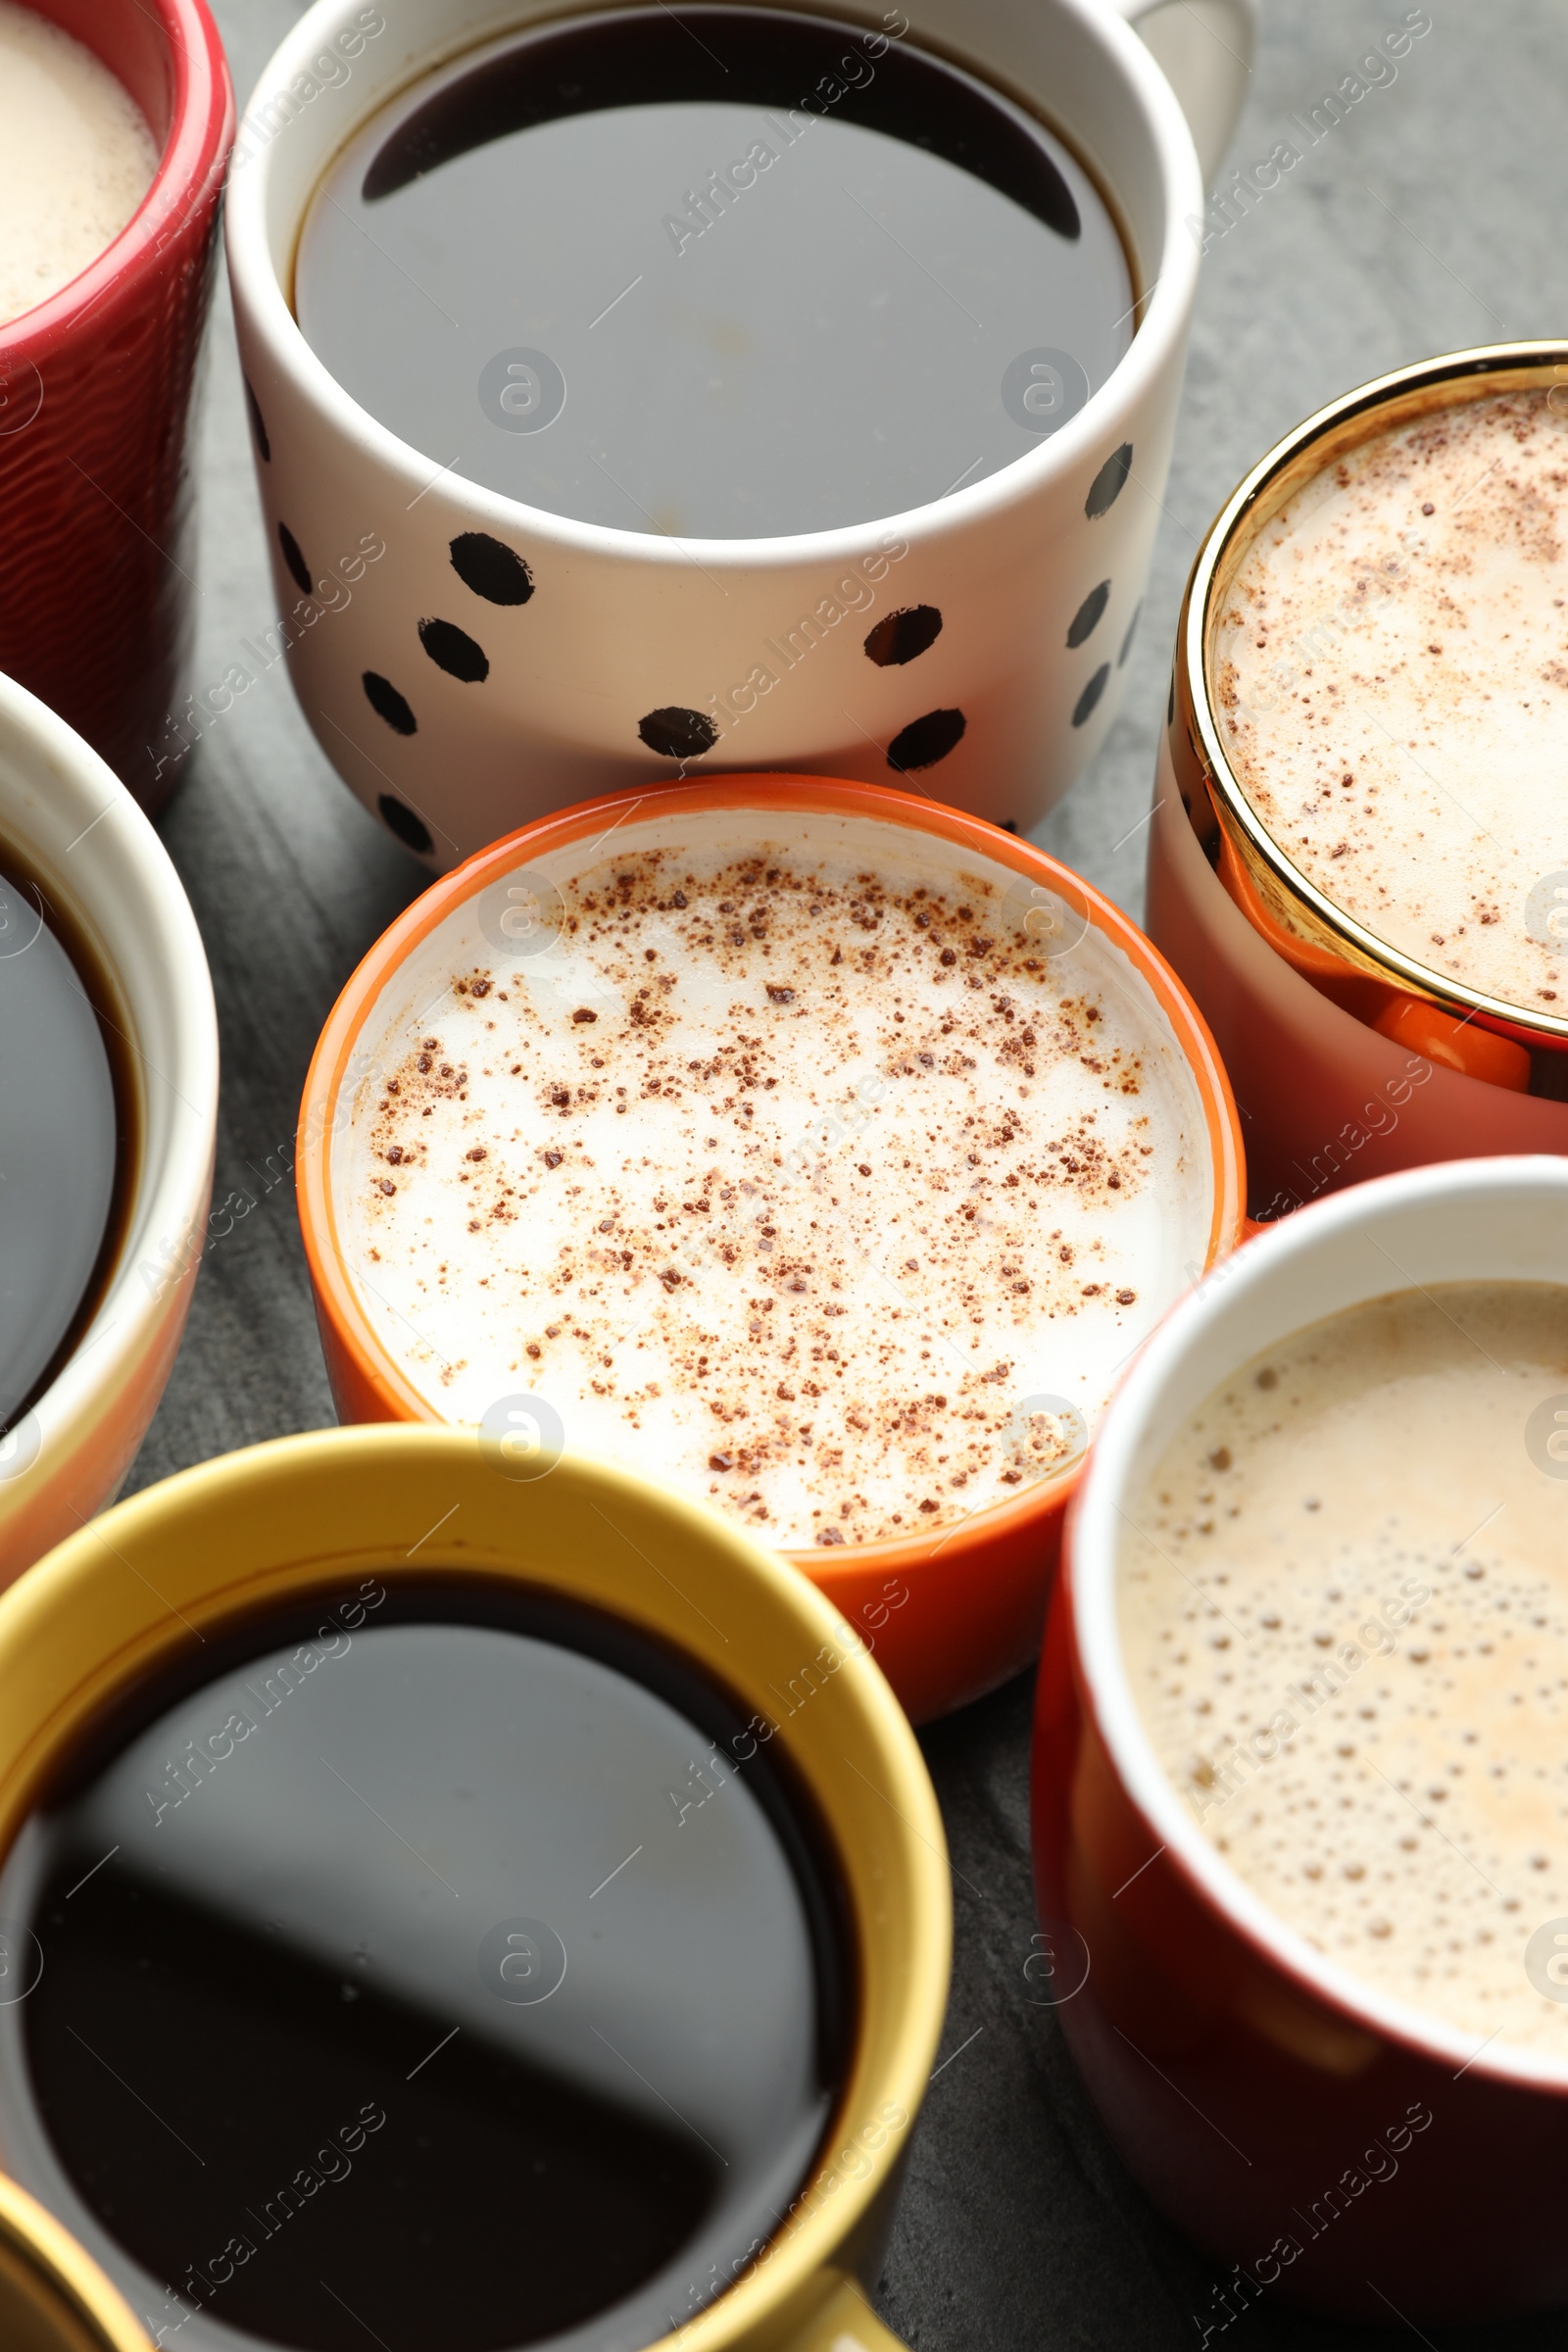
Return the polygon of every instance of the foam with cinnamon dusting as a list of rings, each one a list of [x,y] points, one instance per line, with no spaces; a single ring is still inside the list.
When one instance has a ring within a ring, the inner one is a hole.
[[[1318,1949],[1382,1991],[1475,2035],[1568,2055],[1568,2006],[1541,1990],[1526,1962],[1531,1936],[1568,1912],[1568,1485],[1548,1474],[1526,1441],[1532,1412],[1568,1390],[1568,1287],[1500,1283],[1448,1285],[1373,1301],[1311,1326],[1240,1370],[1192,1412],[1134,1503],[1120,1560],[1119,1623],[1133,1691],[1160,1763],[1217,1849],[1264,1902]]]
[[[1568,934],[1553,934],[1527,906],[1536,884],[1568,868],[1568,808],[1562,781],[1568,755],[1568,420],[1542,390],[1481,397],[1371,438],[1304,486],[1263,529],[1244,559],[1216,629],[1211,673],[1230,759],[1250,803],[1296,865],[1336,905],[1422,965],[1530,1011],[1568,1016]]]
[[[861,1542],[950,1526],[1065,1460],[1100,1413],[1117,1368],[1205,1259],[1213,1207],[1209,1147],[1194,1077],[1147,980],[1101,933],[1051,962],[1015,906],[1002,924],[1011,872],[894,826],[804,814],[790,823],[744,809],[696,844],[660,817],[625,827],[586,875],[556,863],[566,919],[550,953],[514,959],[495,953],[471,901],[451,914],[390,983],[363,1036],[373,1060],[331,1166],[337,1226],[374,1332],[442,1417],[472,1422],[508,1394],[543,1396],[563,1416],[569,1445],[667,1479],[784,1546]]]

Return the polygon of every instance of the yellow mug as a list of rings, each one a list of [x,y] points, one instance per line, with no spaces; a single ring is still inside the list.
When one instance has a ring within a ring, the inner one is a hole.
[[[760,1737],[773,1737],[815,1808],[852,1928],[858,2004],[829,2129],[779,2229],[663,2345],[696,2352],[881,2352],[896,2344],[865,2299],[882,2258],[910,2133],[943,2023],[951,1950],[951,1899],[941,1816],[913,1734],[862,1641],[805,1577],[715,1516],[615,1467],[569,1455],[552,1463],[475,1431],[391,1424],[294,1437],[215,1460],[136,1495],[82,1529],[0,1599],[0,1859],[87,1736],[146,1679],[191,1657],[194,1645],[282,1604],[298,1604],[373,1575],[390,1591],[451,1571],[465,1580],[573,1600],[684,1653],[752,1716]],[[44,2334],[39,2345],[142,2350],[146,2335],[100,2319],[97,2335]],[[128,2288],[144,2277],[104,2233],[82,2229],[99,2261]],[[93,2266],[50,2224],[85,2278]],[[0,2141],[0,2169],[16,2170],[16,2153]]]

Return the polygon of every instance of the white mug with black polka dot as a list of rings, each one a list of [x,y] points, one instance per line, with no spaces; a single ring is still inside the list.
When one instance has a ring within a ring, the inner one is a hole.
[[[297,322],[295,272],[302,224],[333,161],[390,101],[488,39],[552,16],[541,0],[319,0],[265,72],[240,129],[227,201],[228,255],[257,466],[294,686],[324,751],[357,796],[432,867],[444,868],[554,807],[716,769],[785,769],[909,784],[999,823],[1026,831],[1060,797],[1110,726],[1146,583],[1169,460],[1201,240],[1203,174],[1221,155],[1246,83],[1255,0],[911,0],[908,11],[841,7],[847,78],[869,82],[892,42],[938,53],[1043,119],[1116,221],[1131,293],[1116,356],[1097,389],[1050,340],[1050,318],[1003,370],[992,405],[1016,430],[989,470],[876,519],[758,536],[693,537],[559,514],[482,485],[472,459],[403,440],[338,382]],[[474,378],[471,433],[560,413],[597,352],[588,318],[567,353],[496,353]],[[710,214],[688,190],[689,211],[665,218],[671,269]],[[821,113],[843,89],[828,75],[802,102]],[[747,184],[739,165],[711,177],[732,198]],[[781,146],[805,116],[774,116]],[[831,385],[813,429],[831,437]]]

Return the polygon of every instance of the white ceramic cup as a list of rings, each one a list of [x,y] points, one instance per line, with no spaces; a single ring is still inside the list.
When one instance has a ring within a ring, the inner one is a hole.
[[[227,201],[227,249],[260,480],[296,693],[329,759],[362,801],[438,869],[556,807],[710,767],[802,770],[886,783],[904,776],[971,812],[1026,830],[1060,797],[1108,730],[1146,584],[1171,448],[1198,270],[1203,172],[1218,163],[1242,98],[1254,30],[1251,0],[910,0],[907,36],[953,55],[1052,121],[1107,194],[1130,245],[1142,316],[1128,352],[1075,416],[1015,462],[948,497],[876,522],[772,538],[679,540],[567,519],[485,490],[395,437],[338,386],[304,339],[289,306],[297,236],[318,182],[342,146],[391,95],[486,36],[556,14],[549,0],[319,0],[274,55],[242,122]],[[527,565],[533,586],[524,603],[488,603],[454,572],[453,540],[470,532],[495,538]],[[877,619],[916,606],[935,607],[944,625],[918,659],[882,664],[864,646]],[[424,652],[418,623],[432,614],[462,627],[489,661],[481,683],[451,677]],[[683,760],[648,747],[641,723],[668,712],[697,715],[713,742]],[[833,606],[841,611],[797,664],[766,650]],[[1202,166],[1173,87],[1126,20],[1139,21],[1182,89],[1204,150]],[[370,707],[367,673],[396,689],[395,721]],[[849,27],[882,30],[881,12],[829,3]],[[894,748],[919,719],[940,723]]]
[[[102,1009],[120,1035],[135,1138],[116,1256],[95,1310],[65,1364],[39,1397],[0,1440],[0,1584],[7,1583],[113,1499],[134,1456],[166,1385],[181,1336],[197,1272],[213,1174],[218,1096],[218,1025],[206,956],[189,902],[164,847],[133,798],[97,754],[46,706],[8,678],[0,677],[0,860],[8,845],[93,951],[110,1004]],[[0,1225],[0,1241],[7,1251],[27,1252],[28,1235]]]

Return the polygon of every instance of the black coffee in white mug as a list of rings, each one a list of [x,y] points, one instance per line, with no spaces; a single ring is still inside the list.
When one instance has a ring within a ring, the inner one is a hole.
[[[441,467],[537,509],[642,533],[757,538],[854,524],[935,501],[1023,457],[1102,385],[1131,341],[1136,291],[1112,213],[1084,166],[1033,111],[913,41],[897,10],[880,32],[764,9],[709,6],[598,14],[510,34],[446,66],[392,101],[348,144],[323,178],[302,227],[293,293],[300,327],[327,368],[364,408]]]
[[[833,1870],[806,1792],[707,1675],[652,1639],[568,1603],[447,1580],[388,1588],[373,1575],[322,1604],[264,1614],[135,1694],[25,1825],[0,1879],[0,2147],[5,2165],[85,2240],[160,2339],[193,2352],[262,2343],[318,2352],[483,2352],[548,2341],[555,2352],[631,2352],[683,2325],[765,2244],[809,2168],[841,2079],[854,1996],[854,1963]]]

